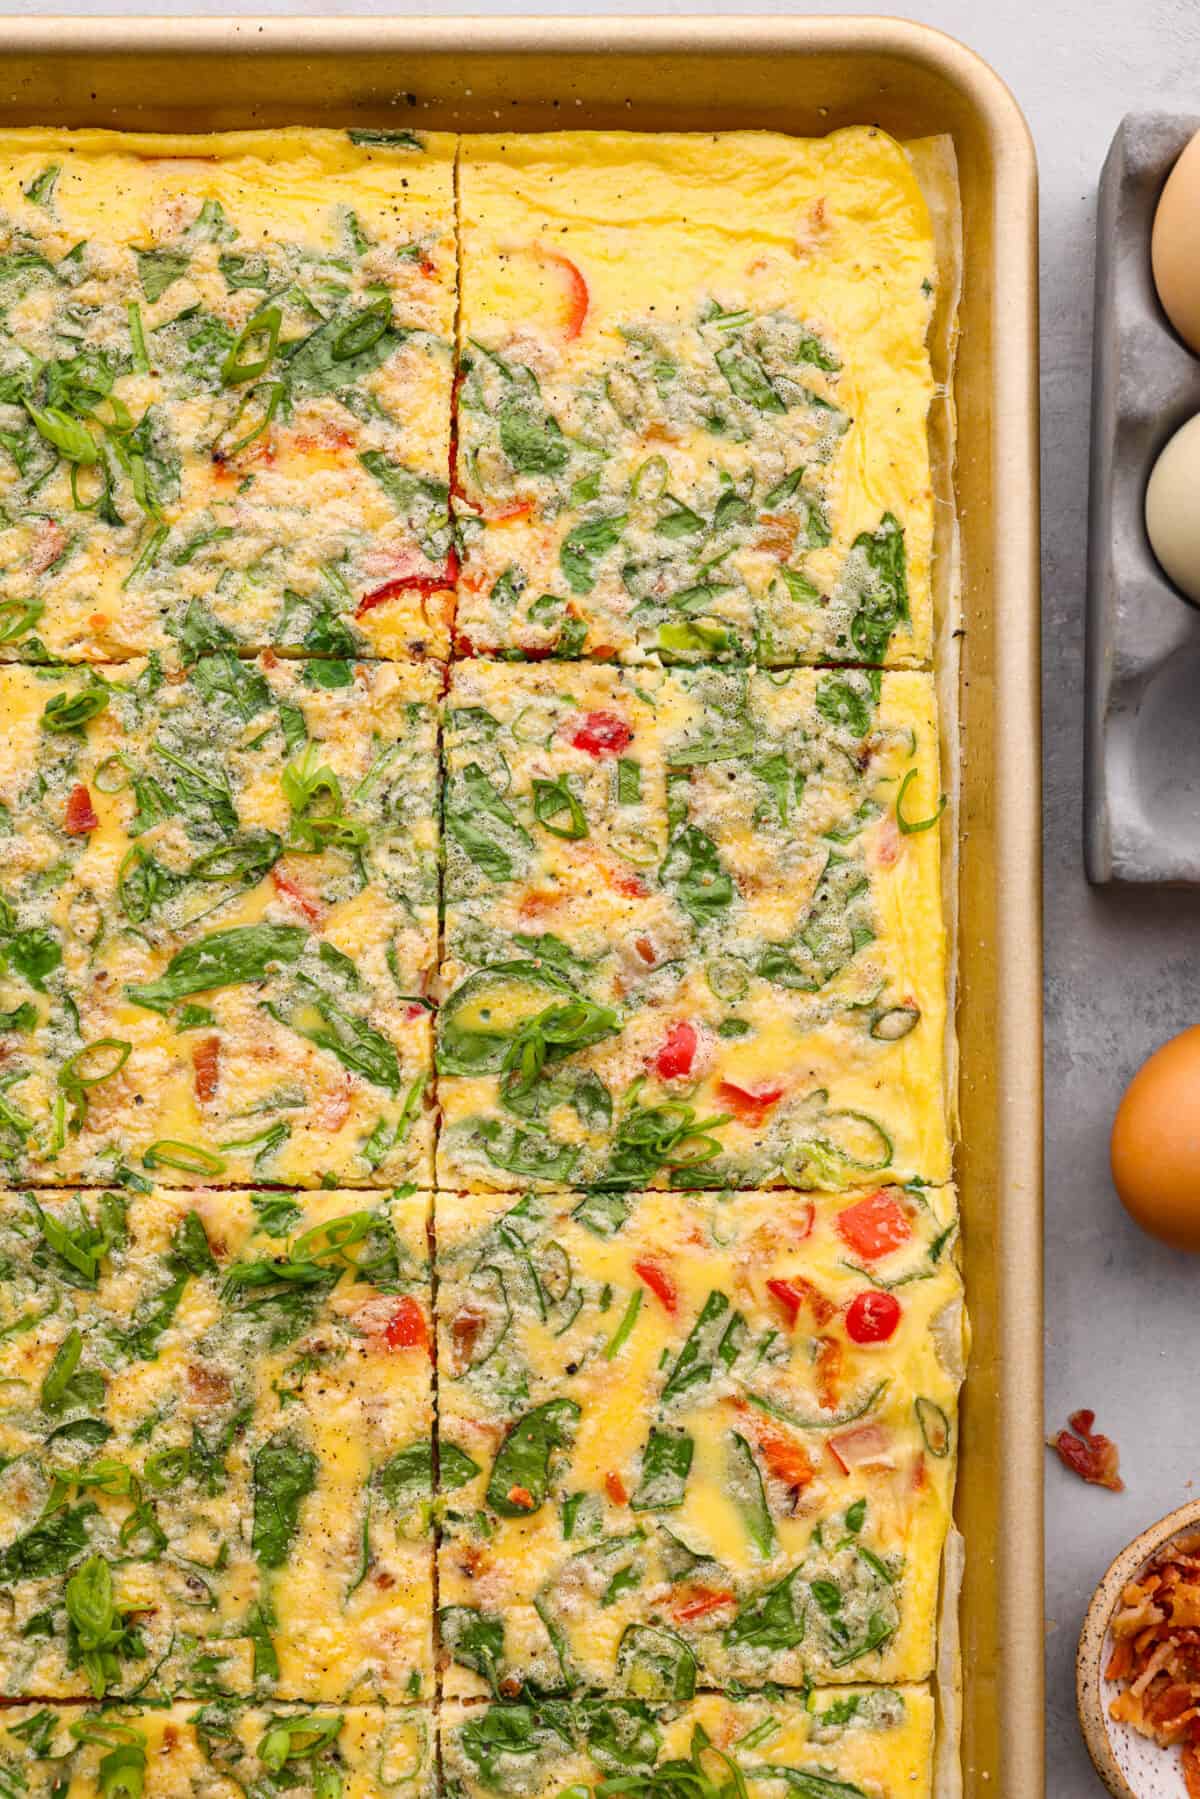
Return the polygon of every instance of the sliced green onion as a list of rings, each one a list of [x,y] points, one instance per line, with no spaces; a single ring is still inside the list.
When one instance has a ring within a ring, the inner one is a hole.
[[[36,624],[44,609],[44,602],[36,599],[20,600],[10,599],[0,603],[0,643],[12,642],[22,637]]]
[[[607,1360],[613,1361],[632,1333],[640,1311],[644,1289],[639,1286],[631,1295],[621,1322],[606,1347],[604,1353]]]
[[[266,432],[272,422],[283,396],[284,384],[280,381],[256,384],[244,395],[228,429],[232,431],[237,429],[247,408],[265,391],[266,397],[259,422],[227,448],[220,451],[221,456],[226,460],[232,459]]]
[[[332,360],[340,362],[362,354],[374,346],[388,328],[392,319],[392,302],[389,296],[383,296],[359,313],[347,323],[334,339],[331,348]]]
[[[152,1171],[160,1167],[168,1167],[192,1174],[217,1176],[225,1170],[224,1160],[200,1147],[176,1140],[158,1140],[146,1149],[142,1157],[142,1166]]]
[[[708,984],[714,995],[723,1001],[732,1002],[744,997],[749,985],[749,975],[744,963],[737,956],[725,955],[714,958],[707,963],[705,971]]]
[[[125,790],[130,784],[133,766],[123,752],[117,752],[105,758],[98,766],[93,776],[94,784],[98,791],[107,794],[114,794]]]
[[[278,305],[272,305],[254,314],[246,323],[222,363],[221,376],[223,385],[232,386],[256,379],[265,372],[277,353],[283,313]],[[260,354],[253,354],[254,347],[264,345]]]
[[[918,770],[911,767],[902,781],[896,800],[896,822],[902,834],[907,835],[923,832],[937,824],[947,804],[947,795],[941,794],[936,811],[924,820],[914,821],[907,820],[903,813],[903,805],[905,794],[910,785],[918,776]]]
[[[130,1041],[104,1037],[86,1045],[68,1059],[59,1070],[58,1084],[65,1089],[90,1088],[111,1078],[124,1066],[132,1052]]]

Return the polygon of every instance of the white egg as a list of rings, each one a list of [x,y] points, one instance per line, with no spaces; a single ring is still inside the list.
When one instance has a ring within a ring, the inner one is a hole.
[[[1155,463],[1145,494],[1145,523],[1152,550],[1168,578],[1191,600],[1200,605],[1200,413],[1182,426],[1169,441]]]

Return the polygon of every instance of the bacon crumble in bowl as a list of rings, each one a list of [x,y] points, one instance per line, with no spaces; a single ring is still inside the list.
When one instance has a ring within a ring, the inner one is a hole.
[[[1191,1502],[1144,1531],[1117,1557],[1096,1589],[1081,1633],[1077,1665],[1077,1697],[1083,1734],[1098,1773],[1116,1799],[1200,1799],[1200,1502]]]

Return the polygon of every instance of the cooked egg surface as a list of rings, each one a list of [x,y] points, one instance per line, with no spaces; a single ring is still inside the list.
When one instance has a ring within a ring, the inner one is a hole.
[[[1145,498],[1145,523],[1151,547],[1164,572],[1186,597],[1200,605],[1200,512],[1195,499],[1200,490],[1200,414],[1176,431],[1158,457],[1151,474]]]
[[[296,130],[181,137],[33,130],[0,133],[0,301],[5,349],[0,404],[0,653],[20,660],[40,641],[54,655],[102,662],[154,651],[188,663],[201,643],[335,655],[445,654],[452,585],[448,491],[455,273],[452,136]]]
[[[938,278],[931,218],[906,151],[882,131],[854,127],[814,141],[763,133],[708,135],[596,133],[464,137],[460,153],[461,308],[457,503],[465,550],[456,619],[462,645],[478,652],[683,661],[918,663],[930,657],[932,503],[926,423],[933,385],[926,340]]]
[[[494,1676],[553,1688],[560,1659],[589,1687],[663,1700],[694,1684],[923,1679],[931,1673],[938,1571],[952,1492],[957,1394],[965,1353],[954,1190],[881,1188],[846,1195],[671,1193],[440,1197],[438,1207],[441,1468],[458,1472],[438,1558],[448,1693],[481,1693],[492,1678],[473,1652],[485,1620],[495,1632]]]
[[[1152,270],[1159,298],[1172,325],[1190,349],[1200,355],[1200,132],[1190,140],[1168,176],[1155,213],[1151,244]]]
[[[847,1188],[867,1179],[949,1178],[949,1145],[944,1088],[945,940],[940,901],[938,756],[933,681],[915,670],[882,673],[589,667],[520,669],[477,659],[454,668],[446,709],[445,938],[438,1048],[442,1182],[451,1187],[616,1183]],[[522,1048],[550,1036],[540,1079],[522,1073]]]
[[[3,1711],[0,1729],[6,1775],[28,1799],[107,1799],[118,1794],[170,1799],[202,1794],[204,1799],[238,1799],[247,1792],[285,1792],[293,1799],[433,1799],[436,1789],[432,1712],[424,1707],[339,1706],[316,1709],[290,1705],[248,1705],[219,1695],[204,1705],[189,1703],[156,1708],[126,1705],[112,1718],[81,1707],[16,1707]],[[913,1712],[914,1726],[901,1732],[907,1748],[920,1724],[920,1694],[903,1701]]]
[[[13,1058],[3,1079],[0,1141],[14,1177],[48,1183],[112,1181],[131,1164],[167,1182],[374,1183],[431,1176],[430,1017],[422,998],[437,960],[437,676],[428,665],[242,658],[219,648],[168,681],[154,660],[98,668],[0,668],[0,827],[5,831],[0,1002]]]
[[[3,1326],[0,1342],[0,1540],[3,1544],[6,1622],[0,1634],[0,1693],[86,1698],[98,1682],[112,1696],[224,1693],[329,1703],[428,1697],[432,1679],[431,1318],[426,1233],[428,1195],[330,1192],[308,1195],[160,1190],[124,1198],[115,1192],[0,1196]],[[80,1565],[109,1596],[111,1637],[102,1663],[79,1655]]]
[[[1173,1038],[1148,1059],[1131,1082],[1117,1112],[1111,1139],[1112,1172],[1120,1198],[1134,1220],[1150,1233],[1179,1248],[1200,1252],[1200,1025]]]
[[[467,1799],[483,1799],[500,1791],[520,1792],[524,1799],[580,1799],[596,1790],[616,1764],[613,1752],[634,1758],[649,1786],[653,1770],[669,1762],[678,1782],[680,1765],[688,1768],[686,1790],[704,1791],[699,1783],[709,1771],[719,1779],[734,1764],[751,1793],[762,1786],[830,1799],[930,1799],[935,1715],[933,1696],[923,1687],[814,1689],[804,1700],[776,1695],[770,1701],[705,1694],[658,1714],[602,1702],[579,1708],[549,1707],[524,1714],[515,1732],[512,1715],[496,1705],[484,1711],[453,1702],[444,1707],[440,1734],[442,1764],[455,1792]],[[515,1783],[507,1788],[497,1785],[505,1775]]]

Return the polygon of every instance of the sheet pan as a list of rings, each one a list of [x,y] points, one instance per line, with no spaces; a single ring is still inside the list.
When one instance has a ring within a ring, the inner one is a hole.
[[[1041,1298],[1041,1003],[1036,177],[1033,147],[1018,107],[997,77],[965,48],[927,28],[881,18],[275,19],[6,19],[0,27],[0,122],[174,130],[345,123],[474,130],[617,126],[638,129],[768,128],[805,134],[874,121],[902,139],[949,132],[955,141],[961,185],[966,257],[956,382],[962,611],[958,1012],[962,1144],[957,1161],[973,1348],[964,1404],[958,1521],[966,1543],[961,1612],[964,1790],[969,1799],[1038,1799],[1043,1789]]]

